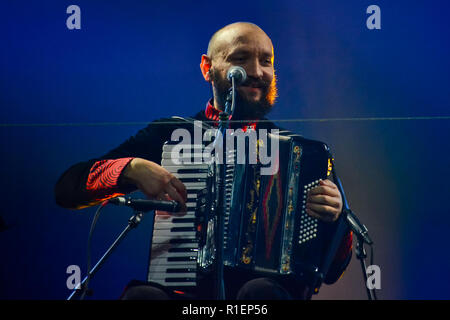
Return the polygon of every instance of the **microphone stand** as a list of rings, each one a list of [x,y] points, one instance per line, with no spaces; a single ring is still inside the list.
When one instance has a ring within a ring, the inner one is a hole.
[[[226,207],[225,171],[225,163],[227,158],[225,146],[225,137],[226,131],[229,125],[229,116],[233,114],[235,101],[235,81],[234,77],[231,77],[232,85],[228,92],[225,105],[225,110],[219,113],[219,118],[218,133],[221,137],[222,151],[221,149],[222,160],[218,164],[218,178],[217,182],[219,199],[218,200],[216,243],[216,261],[217,261],[215,290],[217,295],[217,300],[225,300],[225,293],[223,277],[224,263],[223,255],[224,253],[224,219]],[[218,139],[216,139],[215,144],[217,143]]]
[[[368,297],[368,300],[377,300],[376,295],[374,289],[370,289],[367,285],[367,278],[366,265],[365,260],[367,256],[364,246],[364,238],[360,236],[357,233],[357,245],[355,251],[357,257],[360,261],[365,285]]]
[[[367,279],[366,264],[365,260],[367,256],[364,246],[365,242],[372,247],[373,242],[368,235],[368,231],[366,227],[361,223],[359,221],[355,214],[350,209],[340,180],[337,176],[335,170],[335,166],[332,160],[333,174],[333,178],[342,196],[343,204],[343,208],[342,212],[345,216],[346,221],[350,228],[357,237],[357,243],[356,247],[355,252],[357,258],[360,262],[362,270],[364,282],[368,296],[368,300],[377,300],[377,298],[374,289],[370,289],[367,285]]]
[[[88,281],[94,276],[103,265],[112,253],[126,236],[130,230],[137,227],[141,221],[144,214],[144,212],[140,211],[134,211],[134,215],[129,219],[127,226],[117,238],[93,268],[83,280],[80,284],[78,284],[72,293],[66,300],[73,300],[77,298],[83,297],[87,293],[89,296],[91,293],[87,286]]]

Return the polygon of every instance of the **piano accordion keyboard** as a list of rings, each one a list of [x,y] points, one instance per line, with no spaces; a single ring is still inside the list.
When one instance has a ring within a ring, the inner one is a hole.
[[[159,284],[166,287],[192,287],[197,285],[197,274],[200,241],[199,236],[199,218],[196,214],[198,207],[205,204],[205,194],[206,194],[209,165],[200,163],[193,163],[191,157],[178,158],[182,163],[177,163],[171,158],[173,146],[169,145],[164,145],[163,149],[162,166],[180,180],[185,185],[187,192],[187,212],[183,215],[179,214],[173,215],[160,213],[155,216],[152,239],[152,244],[148,280]]]

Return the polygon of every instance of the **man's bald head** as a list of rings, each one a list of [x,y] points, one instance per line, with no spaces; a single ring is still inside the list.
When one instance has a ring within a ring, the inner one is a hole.
[[[245,41],[248,37],[252,37],[252,38],[256,36],[263,40],[268,42],[273,49],[271,40],[268,36],[260,27],[255,24],[247,22],[237,22],[228,25],[220,29],[214,33],[210,40],[208,46],[207,55],[211,60],[219,53],[224,53],[224,50],[230,47],[231,44],[241,41]]]
[[[238,22],[226,26],[214,33],[208,45],[208,53],[202,55],[200,67],[205,80],[212,84],[214,99],[214,105],[218,110],[223,110],[228,91],[231,85],[227,78],[227,72],[231,66],[239,66],[245,69],[248,79],[237,87],[237,107],[233,115],[239,119],[259,119],[270,111],[277,95],[273,47],[272,42],[265,32],[255,24],[244,22]]]

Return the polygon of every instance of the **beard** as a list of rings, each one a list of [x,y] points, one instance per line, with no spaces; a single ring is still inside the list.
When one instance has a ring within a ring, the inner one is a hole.
[[[240,93],[239,87],[237,87],[236,94],[235,109],[233,115],[233,120],[256,120],[264,118],[271,111],[276,99],[277,95],[276,77],[274,73],[273,79],[270,83],[266,81],[248,77],[246,81],[240,86],[255,86],[261,89],[261,98],[257,101],[250,100],[244,95]],[[211,75],[214,82],[214,95],[222,111],[224,108],[228,91],[231,86],[230,82],[226,79],[222,79],[219,73],[213,68]]]

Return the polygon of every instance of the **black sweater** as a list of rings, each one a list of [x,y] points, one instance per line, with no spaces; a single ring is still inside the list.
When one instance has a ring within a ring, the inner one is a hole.
[[[75,164],[65,171],[58,180],[55,187],[55,196],[57,204],[64,208],[79,209],[93,205],[118,194],[125,194],[134,191],[136,187],[120,183],[120,175],[127,163],[122,161],[122,165],[118,165],[116,170],[110,170],[110,177],[106,177],[100,184],[102,190],[88,190],[87,185],[94,166],[102,161],[129,158],[143,158],[156,163],[161,163],[162,145],[171,139],[172,132],[178,128],[184,128],[193,133],[193,123],[180,118],[163,118],[153,122],[117,147],[97,158]],[[352,233],[342,240],[341,246],[337,253],[335,260],[327,275],[325,282],[330,283],[336,282],[350,261],[352,244]],[[272,122],[264,119],[258,123],[257,129],[280,129]],[[205,111],[200,111],[192,118],[215,126],[214,121],[209,120],[205,115]],[[242,123],[231,123],[231,129],[242,128]]]
[[[63,173],[57,182],[55,188],[55,198],[58,205],[64,208],[75,209],[79,209],[97,204],[102,198],[93,190],[87,190],[86,186],[88,181],[88,177],[94,164],[102,160],[128,158],[128,157],[141,158],[161,164],[162,145],[170,139],[173,131],[178,128],[185,128],[193,133],[193,123],[180,118],[176,117],[159,119],[153,122],[117,147],[105,154],[97,158],[75,164]],[[128,193],[134,190],[134,186],[122,185],[119,177],[117,186],[111,186],[111,194],[122,193]],[[214,121],[209,120],[205,115],[205,111],[200,111],[192,118],[203,122],[210,125],[214,125]],[[257,127],[270,130],[272,129],[279,129],[274,123],[264,119]],[[238,123],[231,123],[231,127],[237,128],[242,126]],[[108,198],[108,194],[104,194],[104,198]],[[119,176],[121,172],[116,172]],[[109,183],[105,180],[105,184]]]

